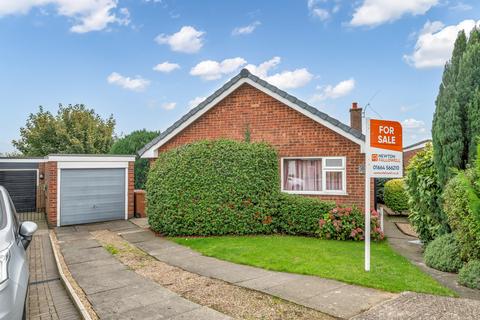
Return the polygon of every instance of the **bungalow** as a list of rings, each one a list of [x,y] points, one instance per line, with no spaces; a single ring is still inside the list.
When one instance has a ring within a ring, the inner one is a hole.
[[[428,140],[423,140],[421,141],[405,147],[403,149],[403,156],[404,174],[405,172],[405,168],[407,168],[410,162],[415,155],[419,152],[424,150],[427,145],[432,143],[432,139],[426,139]]]
[[[185,115],[138,152],[140,156],[154,161],[160,153],[182,145],[200,140],[225,138],[239,140],[245,140],[245,133],[249,131],[251,141],[266,141],[275,148],[279,155],[281,182],[280,188],[283,192],[316,197],[325,200],[335,201],[339,204],[348,204],[364,208],[364,175],[365,161],[364,144],[365,138],[362,132],[362,110],[354,102],[350,110],[351,126],[346,125],[272,85],[243,69],[239,74]]]

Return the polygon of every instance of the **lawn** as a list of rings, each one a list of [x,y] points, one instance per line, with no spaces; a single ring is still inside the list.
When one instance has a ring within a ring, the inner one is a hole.
[[[237,263],[260,267],[271,270],[310,275],[339,280],[348,283],[394,292],[411,291],[451,296],[456,296],[454,292],[442,285],[391,249],[387,242],[372,243],[371,252],[372,259],[370,272],[364,272],[364,242],[324,240],[313,238],[289,236],[247,236],[241,237],[227,236],[225,237],[191,238],[172,238],[172,240],[180,244],[185,245],[206,255]]]

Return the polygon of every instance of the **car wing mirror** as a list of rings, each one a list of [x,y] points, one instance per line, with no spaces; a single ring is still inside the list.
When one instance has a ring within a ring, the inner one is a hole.
[[[24,221],[26,222],[21,223],[19,233],[22,238],[22,243],[25,249],[27,249],[32,239],[33,234],[35,233],[38,228],[37,224],[33,222],[29,221]]]

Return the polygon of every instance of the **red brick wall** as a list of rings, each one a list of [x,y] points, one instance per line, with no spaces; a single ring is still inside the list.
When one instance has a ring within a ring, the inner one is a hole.
[[[364,174],[360,172],[364,165],[365,154],[360,153],[360,146],[353,142],[294,110],[248,84],[244,84],[161,147],[159,153],[184,144],[200,140],[226,138],[240,140],[244,140],[247,126],[249,127],[252,141],[266,141],[275,147],[280,157],[329,156],[346,156],[347,162],[347,195],[326,196],[328,195],[315,196],[325,200],[333,200],[340,204],[354,204],[361,208],[364,208]]]
[[[134,214],[134,162],[129,162],[128,175],[128,219],[133,218]]]
[[[46,202],[45,200],[46,209],[47,221],[50,226],[57,226],[57,162],[49,162],[45,163],[45,172],[46,194]]]

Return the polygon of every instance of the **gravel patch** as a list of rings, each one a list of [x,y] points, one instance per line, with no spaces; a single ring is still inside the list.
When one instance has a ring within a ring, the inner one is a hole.
[[[152,257],[111,231],[101,230],[92,233],[96,239],[124,264],[139,274],[153,281],[191,301],[216,310],[237,319],[251,319],[274,320],[288,319],[313,320],[326,320],[335,318],[322,313],[266,294],[236,286],[217,279],[213,279],[188,272],[159,261]]]

